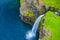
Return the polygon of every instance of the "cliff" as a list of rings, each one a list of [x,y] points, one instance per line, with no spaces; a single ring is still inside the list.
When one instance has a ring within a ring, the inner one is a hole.
[[[46,13],[46,12],[50,10],[51,11],[55,12],[57,10],[52,7],[46,7],[42,1],[43,0],[21,0],[20,3],[21,3],[20,12],[20,16],[22,21],[28,24],[33,25],[38,16],[39,16]],[[45,17],[44,19],[43,17],[41,23],[40,21],[39,30],[39,38],[42,38],[40,39],[44,38],[44,34],[48,36],[52,37],[52,33],[48,30],[46,30],[42,27],[44,27],[43,23],[44,24]],[[43,32],[44,32],[44,33],[43,34]]]
[[[46,12],[46,8],[45,10],[44,6],[40,6],[37,0],[29,0],[31,1],[27,0],[22,1],[25,3],[21,4],[20,12],[20,16],[22,20],[23,21],[28,24],[33,25],[38,16],[39,16],[45,13]],[[42,39],[42,35],[43,35],[42,32],[43,34],[42,29],[43,29],[42,25],[42,21],[41,24],[39,28],[41,32],[38,33],[42,34],[40,35]]]

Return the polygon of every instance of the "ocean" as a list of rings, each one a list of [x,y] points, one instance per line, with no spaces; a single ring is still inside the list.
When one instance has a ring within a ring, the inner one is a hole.
[[[21,20],[19,16],[20,15],[19,11],[20,5],[19,1],[20,2],[19,0],[0,0],[0,40],[26,40],[25,37],[26,33],[32,28],[32,26],[25,23]],[[37,40],[37,37],[34,39]]]

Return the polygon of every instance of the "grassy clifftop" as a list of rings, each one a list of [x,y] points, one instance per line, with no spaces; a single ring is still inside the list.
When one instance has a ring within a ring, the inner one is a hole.
[[[51,6],[59,9],[56,10],[60,10],[60,0],[43,0],[46,5],[47,6]]]
[[[60,18],[60,17],[56,15],[52,12],[47,12],[46,20],[45,27],[46,28],[50,30],[51,30],[53,37],[52,35],[52,40],[60,40],[60,30],[59,32],[60,28],[60,20],[59,22]],[[56,10],[60,10],[60,0],[49,0],[51,1],[47,0],[43,0],[47,6],[51,6],[59,9]]]
[[[52,33],[52,40],[60,40],[60,30],[59,32],[60,28],[60,17],[54,14],[52,13],[54,12],[47,12],[45,23],[45,28],[50,30]]]

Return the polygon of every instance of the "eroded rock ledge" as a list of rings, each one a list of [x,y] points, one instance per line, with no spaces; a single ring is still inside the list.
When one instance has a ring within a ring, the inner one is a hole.
[[[38,16],[40,16],[40,15],[45,13],[45,9],[39,5],[37,1],[33,0],[35,1],[27,1],[27,0],[24,2],[25,3],[21,5],[20,12],[21,19],[26,23],[31,24],[33,24]]]

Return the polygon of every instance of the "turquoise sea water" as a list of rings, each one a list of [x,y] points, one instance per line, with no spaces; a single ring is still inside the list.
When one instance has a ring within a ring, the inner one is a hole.
[[[25,36],[27,32],[31,29],[32,26],[24,23],[25,22],[22,22],[19,16],[19,6],[20,8],[19,0],[0,0],[0,40],[25,40]],[[37,40],[37,36],[36,38],[33,40]]]

